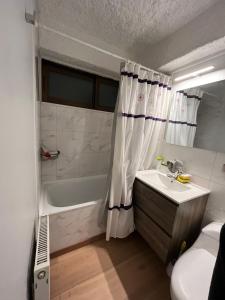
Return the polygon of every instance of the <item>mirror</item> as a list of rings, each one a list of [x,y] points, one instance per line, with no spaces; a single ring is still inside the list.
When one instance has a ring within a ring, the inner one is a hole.
[[[195,147],[220,152],[225,152],[225,80],[222,80],[197,87],[179,91],[176,91],[172,97],[168,123],[165,138],[167,143],[191,147]]]

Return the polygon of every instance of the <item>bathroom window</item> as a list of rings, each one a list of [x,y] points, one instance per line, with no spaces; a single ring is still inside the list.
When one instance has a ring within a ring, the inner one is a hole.
[[[114,111],[118,90],[119,83],[117,81],[75,69],[51,62],[44,60],[42,62],[42,91],[43,101],[53,103],[65,105],[89,108],[108,111]]]
[[[113,111],[114,111],[116,101],[117,97],[118,89],[118,82],[113,80],[101,77],[97,77],[96,80],[96,90],[95,107],[98,109],[102,109],[106,108],[106,110]]]

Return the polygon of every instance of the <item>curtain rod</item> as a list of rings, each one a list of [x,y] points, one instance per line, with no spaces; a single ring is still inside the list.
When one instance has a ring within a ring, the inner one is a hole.
[[[76,38],[72,37],[69,35],[61,32],[50,27],[40,24],[39,23],[39,28],[45,29],[46,30],[57,34],[74,41],[89,47],[103,53],[111,56],[120,60],[124,62],[129,62],[137,64],[137,62],[135,62],[127,58],[120,56],[109,51],[105,50],[93,45]],[[153,72],[157,75],[166,75],[146,67],[140,64],[139,64],[141,69]]]
[[[151,69],[144,66],[136,62],[129,59],[124,58],[121,57],[119,58],[124,61],[121,62],[122,64],[126,62],[130,63],[139,64],[141,69],[144,70],[152,72],[156,75],[164,75],[164,74]]]

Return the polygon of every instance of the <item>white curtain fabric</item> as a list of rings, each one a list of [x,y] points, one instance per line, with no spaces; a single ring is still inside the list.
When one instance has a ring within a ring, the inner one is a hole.
[[[184,91],[180,91],[175,93],[172,98],[168,124],[166,134],[166,141],[169,143],[184,146],[193,147],[196,132],[197,124],[197,114],[199,105],[203,95],[203,91],[198,88],[192,88]]]
[[[115,115],[115,128],[114,151],[112,161],[112,166],[111,181],[108,196],[107,237],[108,241],[110,237],[119,238],[123,238],[129,235],[134,229],[134,223],[132,201],[132,188],[137,170],[149,169],[155,157],[159,139],[163,139],[167,119],[171,89],[170,84],[170,77],[162,75],[156,75],[152,72],[141,70],[139,65],[131,63],[126,63],[124,68],[121,71],[121,78],[116,110]]]

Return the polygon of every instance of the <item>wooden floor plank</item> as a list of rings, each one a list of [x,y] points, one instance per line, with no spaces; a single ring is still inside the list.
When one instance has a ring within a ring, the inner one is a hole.
[[[156,300],[165,300],[170,299],[169,292],[169,280],[165,272],[165,267],[139,235],[135,234],[126,239],[120,240],[112,239],[109,243],[104,240],[98,241],[55,258],[51,259],[51,299],[54,300],[94,300],[109,299],[123,300],[127,299],[132,300],[143,300],[147,299]]]

